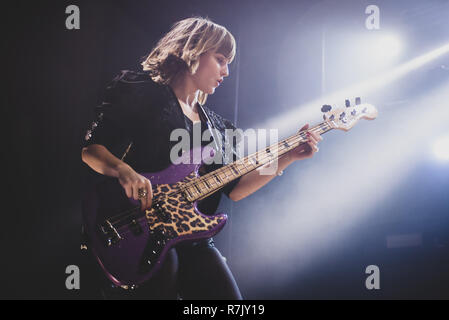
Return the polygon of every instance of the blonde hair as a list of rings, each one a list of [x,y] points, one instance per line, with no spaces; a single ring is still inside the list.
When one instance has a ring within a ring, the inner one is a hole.
[[[198,68],[200,55],[209,51],[215,51],[224,55],[231,63],[234,58],[236,50],[236,44],[233,35],[224,27],[213,22],[207,18],[197,17],[192,17],[176,22],[165,36],[161,38],[151,52],[142,63],[143,71],[149,71],[151,77],[155,82],[163,84],[168,84],[181,72],[188,71],[193,75]],[[204,104],[207,98],[207,93],[200,91],[198,98],[199,103]]]

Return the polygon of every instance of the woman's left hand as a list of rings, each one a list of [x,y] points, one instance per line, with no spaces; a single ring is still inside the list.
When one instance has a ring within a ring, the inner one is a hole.
[[[307,131],[308,140],[307,143],[302,144],[290,151],[289,152],[290,159],[294,161],[297,160],[301,160],[313,157],[313,156],[319,149],[317,145],[322,139],[321,135],[317,133],[311,131]],[[308,130],[309,125],[307,124],[299,130],[301,131]]]

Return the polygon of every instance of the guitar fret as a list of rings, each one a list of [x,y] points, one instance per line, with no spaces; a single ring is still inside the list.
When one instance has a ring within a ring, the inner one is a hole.
[[[327,128],[325,124],[326,123],[322,123],[321,125],[320,123],[320,128],[324,133],[326,129]]]
[[[227,183],[233,180],[234,176],[234,175],[238,175],[239,174],[234,174],[233,170],[234,171],[235,170],[231,165],[228,170],[225,171],[230,173],[228,174],[230,175],[226,174],[227,179]]]
[[[213,175],[217,181],[218,183],[222,183],[222,182],[216,174],[214,173]]]
[[[251,157],[247,159],[249,160],[247,161],[252,162],[252,165],[257,165],[257,159],[256,161],[255,157]]]
[[[188,197],[193,197],[193,196],[189,190],[189,188],[186,188],[185,191],[187,193]]]
[[[243,162],[242,160],[242,164],[244,168],[245,173],[249,172],[250,170],[249,171],[246,165],[244,160]]]
[[[226,174],[227,183],[231,180],[234,175],[231,168],[228,168],[230,169],[226,171],[225,170]],[[230,174],[228,175],[227,173],[229,172]]]
[[[208,182],[212,187],[213,188],[215,188],[219,185],[217,185],[212,177],[209,176],[206,178]]]
[[[188,187],[188,190],[189,188],[191,195],[192,193],[192,195],[194,198],[197,193],[195,190],[196,189],[192,186],[194,185]]]
[[[223,182],[227,182],[225,181],[228,179],[228,175],[226,174],[226,170],[229,170],[225,168],[220,172],[221,174],[223,175],[218,177],[222,178]]]
[[[223,170],[221,170],[217,173],[219,174],[217,175],[221,182],[222,183],[224,183],[227,177]]]

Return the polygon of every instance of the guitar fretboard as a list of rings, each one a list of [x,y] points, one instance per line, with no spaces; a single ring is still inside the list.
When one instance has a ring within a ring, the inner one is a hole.
[[[301,144],[306,143],[308,138],[305,130],[298,133],[243,158],[239,159],[234,162],[202,176],[194,179],[184,184],[183,189],[185,195],[188,200],[192,202],[206,197],[217,191],[232,181],[256,169],[272,162],[278,159],[283,155]],[[333,129],[336,125],[331,121],[325,121],[307,130],[321,134],[325,133]]]

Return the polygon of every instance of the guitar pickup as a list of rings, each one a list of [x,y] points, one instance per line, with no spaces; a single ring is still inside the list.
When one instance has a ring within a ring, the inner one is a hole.
[[[105,220],[103,224],[98,226],[98,229],[104,241],[105,247],[109,247],[117,243],[121,240],[123,239],[116,229],[110,222],[109,220]]]

